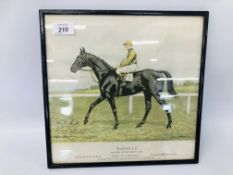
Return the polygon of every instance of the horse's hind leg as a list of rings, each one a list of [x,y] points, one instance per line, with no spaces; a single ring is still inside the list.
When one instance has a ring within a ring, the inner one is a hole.
[[[151,95],[145,92],[144,91],[145,103],[145,112],[142,120],[138,123],[136,127],[137,127],[137,128],[142,126],[145,122],[149,113],[151,109]]]
[[[167,128],[171,128],[172,120],[172,118],[169,110],[164,110],[164,106],[168,104],[167,103],[165,100],[161,99],[160,98],[159,94],[157,93],[154,95],[153,95],[158,103],[160,104],[163,109],[166,113],[168,121]]]

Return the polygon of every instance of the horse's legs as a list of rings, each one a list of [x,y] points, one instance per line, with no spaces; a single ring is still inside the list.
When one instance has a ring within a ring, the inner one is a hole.
[[[163,107],[163,106],[168,104],[167,103],[165,100],[160,99],[160,97],[158,93],[154,94],[153,92],[153,95],[158,103]],[[168,121],[167,128],[171,128],[172,119],[171,116],[170,111],[166,110],[164,110],[166,113]]]
[[[85,116],[84,125],[88,123],[89,116],[94,107],[104,100],[105,98],[101,96],[99,96],[90,106],[88,111]]]
[[[115,101],[114,97],[110,97],[109,99],[108,97],[108,101],[110,105],[115,119],[115,123],[113,129],[113,130],[117,129],[119,124],[118,120],[116,107],[115,102]]]
[[[137,126],[136,125],[137,128],[142,126],[145,122],[149,113],[151,109],[151,94],[144,92],[145,102],[145,111],[143,119],[139,122]]]

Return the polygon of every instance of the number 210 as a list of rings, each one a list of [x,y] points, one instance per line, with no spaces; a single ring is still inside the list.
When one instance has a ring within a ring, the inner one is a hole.
[[[69,28],[67,27],[59,27],[59,32],[68,32],[69,30]]]

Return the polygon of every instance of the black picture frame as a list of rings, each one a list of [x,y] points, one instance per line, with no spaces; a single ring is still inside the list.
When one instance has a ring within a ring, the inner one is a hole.
[[[124,10],[57,10],[46,9],[42,10],[39,10],[40,25],[41,47],[42,63],[43,85],[44,112],[45,122],[46,139],[47,157],[47,162],[48,168],[56,168],[79,167],[104,166],[111,166],[146,165],[150,165],[173,164],[191,164],[198,163],[199,159],[200,140],[201,124],[202,106],[203,96],[204,76],[205,68],[205,60],[207,40],[207,36],[209,12],[207,11],[158,11]],[[47,51],[46,44],[45,17],[46,15],[108,15],[126,15],[155,16],[201,16],[204,20],[203,24],[202,43],[200,67],[199,88],[198,104],[197,112],[196,131],[195,150],[194,159],[169,160],[152,160],[134,161],[104,162],[82,163],[53,163],[52,156],[51,140],[50,125],[49,97],[48,90],[48,81],[46,55]]]

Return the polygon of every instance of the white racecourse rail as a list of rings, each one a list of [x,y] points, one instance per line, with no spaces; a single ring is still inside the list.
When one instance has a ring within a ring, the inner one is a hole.
[[[101,94],[96,93],[92,93],[90,94],[53,94],[49,95],[49,97],[50,99],[55,97],[56,98],[61,98],[63,100],[68,102],[69,104],[68,106],[64,107],[61,108],[61,113],[66,115],[70,115],[73,111],[73,98],[80,97],[97,97]],[[197,93],[180,93],[176,96],[185,97],[187,98],[186,103],[186,110],[187,114],[189,114],[191,110],[191,97],[197,96]],[[133,97],[136,96],[143,96],[143,94],[141,93],[137,94],[134,95],[130,96],[129,95],[128,106],[128,111],[130,115],[133,111]],[[163,94],[161,94],[165,100],[165,98],[168,99],[174,97],[169,95],[165,93]]]
[[[66,107],[61,108],[61,113],[65,114],[66,115],[70,115],[73,111],[73,99],[71,98],[78,97],[97,97],[100,95],[97,93],[93,93],[91,94],[53,94],[49,95],[49,97],[50,99],[54,97],[61,98],[61,99],[69,102],[69,105]],[[187,114],[189,114],[191,110],[191,97],[198,96],[198,94],[196,93],[179,93],[177,96],[183,97],[187,97],[186,104],[186,110]],[[198,78],[194,77],[180,78],[176,78],[172,77],[174,78],[159,78],[158,81],[166,81],[170,80],[182,82],[187,81],[198,81]],[[135,95],[129,96],[128,105],[128,111],[130,115],[133,111],[133,96],[143,96],[143,94],[141,93]],[[175,97],[166,93],[162,93],[160,98],[167,99]],[[54,83],[59,82],[59,80],[49,80],[50,83]],[[83,71],[91,71],[88,69],[83,69]],[[68,80],[71,81],[73,80]],[[64,81],[63,79],[62,81]],[[93,80],[94,82],[94,79]]]

